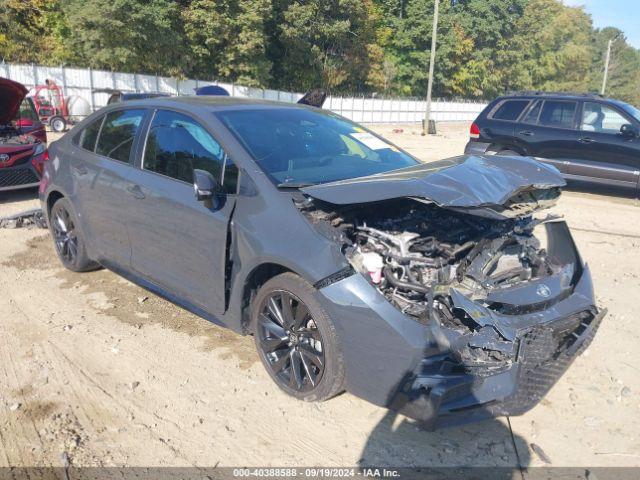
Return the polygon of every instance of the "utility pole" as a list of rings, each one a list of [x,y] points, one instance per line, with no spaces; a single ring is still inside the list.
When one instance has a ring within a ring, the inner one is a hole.
[[[622,35],[618,34],[615,38],[609,39],[607,49],[605,63],[604,73],[602,86],[601,91],[601,96],[605,94],[606,87],[610,60],[612,44]]]
[[[433,81],[436,49],[437,31],[439,9],[439,0],[435,0],[431,48],[430,56],[429,73],[426,104],[426,109],[425,118],[423,124],[423,135],[429,134],[429,125],[431,118],[431,101]]]

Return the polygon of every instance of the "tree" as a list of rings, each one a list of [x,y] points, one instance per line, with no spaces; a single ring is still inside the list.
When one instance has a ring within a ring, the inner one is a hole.
[[[362,90],[371,85],[380,87],[383,81],[381,70],[383,52],[376,43],[377,39],[375,9],[371,0],[313,0],[279,1],[273,17],[278,26],[272,34],[276,37],[270,50],[274,64],[274,78],[278,78],[278,84],[286,88],[304,90],[317,87],[337,88],[343,90]],[[375,75],[369,76],[373,68],[378,69]]]
[[[503,52],[500,56],[502,83],[504,89],[528,89],[582,91],[587,90],[592,53],[591,37],[592,27],[591,19],[581,8],[567,7],[555,0],[530,0],[516,24],[517,34],[506,42],[502,42]]]
[[[182,15],[189,50],[193,60],[193,65],[190,70],[191,74],[237,82],[250,86],[266,86],[270,78],[271,62],[266,58],[267,35],[264,26],[271,8],[271,0],[194,0]]]
[[[186,66],[185,48],[178,5],[172,0],[64,0],[62,7],[68,27],[64,41],[68,53],[66,57],[69,62],[87,67],[145,73],[159,73],[179,75],[183,73]]]

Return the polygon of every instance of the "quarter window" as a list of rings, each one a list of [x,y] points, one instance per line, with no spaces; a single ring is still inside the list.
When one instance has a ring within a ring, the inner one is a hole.
[[[576,102],[545,100],[539,120],[539,124],[545,126],[572,129],[574,125],[574,120],[577,103]]]
[[[100,133],[96,148],[96,153],[118,161],[128,163],[131,151],[135,137],[144,115],[144,110],[119,110],[108,113],[106,117]]]
[[[97,140],[104,117],[100,117],[100,118],[94,121],[82,130],[79,134],[74,137],[76,144],[83,148],[92,152],[95,150],[96,140]]]
[[[629,121],[619,113],[613,109],[602,104],[593,102],[585,102],[584,105],[581,126],[581,130],[599,133],[619,133],[622,125],[629,123]]]
[[[222,148],[204,128],[188,116],[175,112],[159,110],[155,114],[149,132],[145,149],[143,165],[145,169],[179,180],[189,183],[193,183],[193,169],[199,169],[208,171],[220,182],[228,193],[235,193],[237,185],[238,170]]]
[[[509,100],[504,102],[503,102],[493,114],[491,118],[498,120],[502,120],[515,121],[529,104],[529,100]]]

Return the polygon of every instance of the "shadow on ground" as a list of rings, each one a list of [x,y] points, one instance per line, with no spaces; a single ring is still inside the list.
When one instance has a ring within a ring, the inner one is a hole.
[[[34,200],[38,198],[38,187],[32,188],[0,192],[0,205],[5,204],[23,201]]]
[[[358,463],[363,469],[370,466],[381,467],[414,467],[432,469],[436,473],[442,473],[444,479],[454,473],[460,478],[466,478],[463,472],[472,473],[469,467],[485,467],[491,478],[503,479],[519,478],[521,469],[527,467],[531,460],[527,443],[521,436],[513,436],[507,418],[487,420],[471,424],[432,431],[424,431],[417,423],[390,410],[371,432]]]

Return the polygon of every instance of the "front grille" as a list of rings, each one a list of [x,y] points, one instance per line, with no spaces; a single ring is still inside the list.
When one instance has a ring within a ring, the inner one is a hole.
[[[521,339],[518,354],[519,369],[516,389],[513,395],[508,398],[498,407],[502,414],[510,414],[515,415],[524,413],[540,401],[552,387],[566,370],[579,352],[586,348],[592,340],[599,325],[593,323],[597,318],[598,322],[602,317],[591,311],[584,311],[548,325],[538,325],[525,334]],[[588,328],[589,331],[580,343],[575,343]]]
[[[39,182],[39,179],[33,171],[29,168],[22,168],[18,169],[12,169],[4,170],[0,169],[0,188],[7,187],[25,185],[31,184]]]

